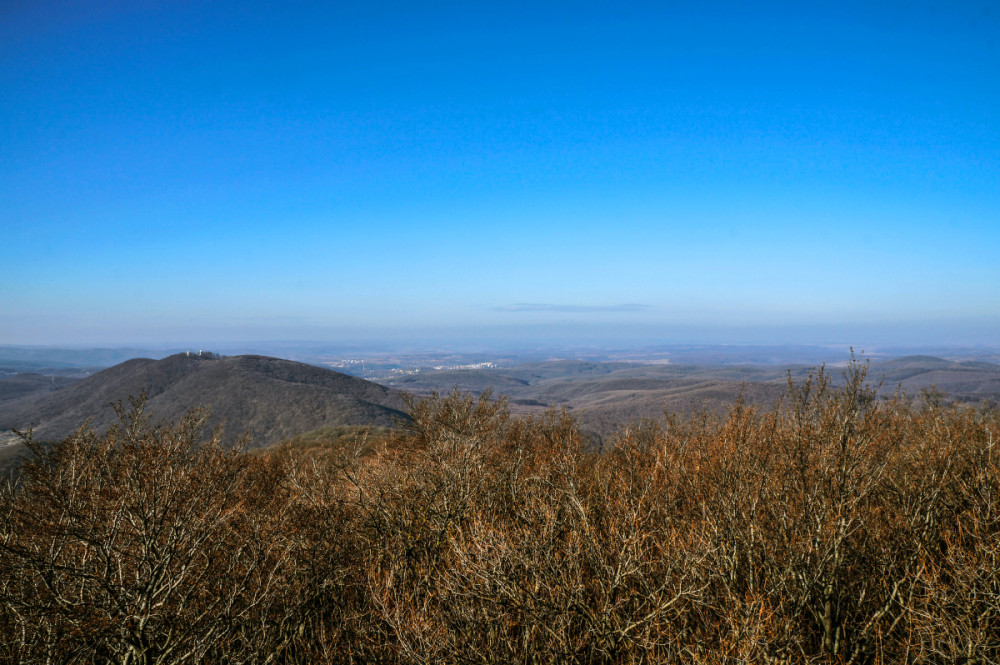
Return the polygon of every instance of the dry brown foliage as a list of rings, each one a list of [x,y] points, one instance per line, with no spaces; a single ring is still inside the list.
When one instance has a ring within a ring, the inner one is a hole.
[[[845,370],[846,385],[833,390],[824,369],[789,389],[780,407],[764,412],[737,401],[726,416],[667,417],[624,429],[604,454],[588,453],[575,422],[563,412],[525,420],[510,417],[505,400],[456,394],[411,403],[408,429],[254,457],[199,442],[204,417],[196,412],[177,425],[151,427],[143,420],[140,400],[105,437],[82,430],[49,453],[41,449],[0,499],[0,655],[6,662],[559,663],[1000,663],[1000,480],[997,450],[1000,422],[996,411],[951,405],[936,397],[880,399],[860,361]]]

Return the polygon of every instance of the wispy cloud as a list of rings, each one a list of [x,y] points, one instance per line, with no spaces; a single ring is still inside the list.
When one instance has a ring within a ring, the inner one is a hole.
[[[516,303],[497,307],[497,311],[506,312],[546,312],[569,313],[592,313],[615,312],[633,312],[648,309],[648,305],[632,303],[628,303],[609,305],[575,305],[544,303]]]
[[[271,315],[263,314],[259,315],[235,316],[227,318],[227,322],[238,325],[307,325],[314,322],[305,316],[289,315]],[[200,323],[206,323],[214,320],[206,316],[203,320],[188,319]]]

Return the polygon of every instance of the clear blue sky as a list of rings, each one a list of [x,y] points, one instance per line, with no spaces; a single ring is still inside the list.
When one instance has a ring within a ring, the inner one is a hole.
[[[133,343],[170,340],[361,339],[365,336],[532,335],[531,330],[681,341],[1000,343],[1000,6],[996,2],[580,3],[191,2],[0,0],[0,343]]]

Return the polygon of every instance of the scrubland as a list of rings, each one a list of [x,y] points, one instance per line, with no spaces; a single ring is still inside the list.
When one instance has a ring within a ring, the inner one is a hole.
[[[85,428],[52,448],[27,439],[33,454],[0,495],[0,660],[13,663],[983,663],[1000,662],[1000,419],[997,410],[950,404],[934,395],[881,397],[861,362],[852,362],[836,389],[821,368],[805,382],[792,382],[778,407],[763,410],[736,400],[726,414],[669,415],[624,429],[598,453],[588,452],[574,419],[554,411],[535,419],[512,418],[503,399],[455,394],[412,403],[405,429],[344,436],[252,454],[204,440],[205,413],[195,411],[177,423],[155,424],[146,419],[142,398],[119,408],[120,422],[101,436]]]

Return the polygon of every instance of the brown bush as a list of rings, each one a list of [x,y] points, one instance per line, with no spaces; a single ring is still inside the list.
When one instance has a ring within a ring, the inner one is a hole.
[[[218,434],[200,444],[206,413],[194,411],[175,425],[148,425],[141,397],[128,409],[118,406],[120,422],[100,437],[85,427],[50,451],[34,443],[29,432],[24,438],[32,453],[16,483],[0,495],[0,617],[4,638],[0,654],[6,662],[84,662],[161,663],[197,662],[222,656],[231,663],[250,659],[261,651],[278,647],[256,627],[279,594],[289,551],[280,534],[281,516],[286,506],[279,467],[218,446]]]
[[[602,455],[588,452],[575,421],[562,412],[526,420],[511,418],[505,401],[456,393],[411,404],[408,429],[250,457],[197,443],[198,416],[172,427],[149,428],[133,413],[104,438],[82,431],[49,454],[40,450],[0,503],[0,622],[8,661],[118,662],[455,663],[987,663],[1000,661],[1000,507],[996,444],[1000,434],[997,412],[946,404],[937,396],[879,398],[862,362],[847,367],[844,386],[833,390],[822,368],[802,384],[789,383],[787,397],[778,408],[764,412],[737,401],[724,418],[701,414],[626,427]]]

